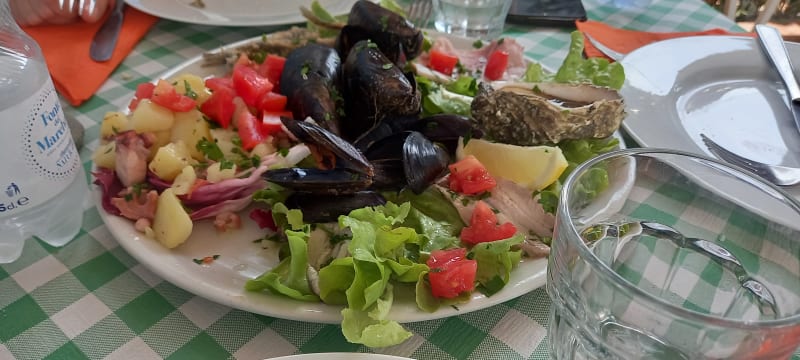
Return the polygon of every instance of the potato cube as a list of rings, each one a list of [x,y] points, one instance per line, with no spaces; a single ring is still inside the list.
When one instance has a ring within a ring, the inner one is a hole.
[[[211,94],[205,86],[204,81],[202,78],[196,75],[187,73],[182,73],[170,79],[169,82],[173,84],[178,94],[186,95],[192,97],[196,100],[198,106],[205,102]]]
[[[238,134],[230,130],[218,128],[210,130],[211,136],[226,158],[231,159],[234,155],[233,150],[236,146],[233,142],[234,137]]]
[[[211,139],[210,127],[200,111],[194,109],[187,112],[183,112],[175,113],[174,122],[171,132],[171,142],[183,141],[187,146],[192,157],[199,161],[204,159],[204,154],[196,146],[199,141],[204,138]]]
[[[133,112],[130,119],[130,127],[139,133],[148,132],[156,132],[170,129],[173,125],[174,121],[174,115],[172,111],[154,103],[148,99],[142,99]]]
[[[181,172],[174,180],[171,187],[176,195],[184,195],[189,193],[189,191],[194,184],[196,182],[197,178],[195,170],[192,166],[185,166]]]
[[[168,248],[174,248],[183,243],[188,239],[191,234],[193,227],[193,223],[190,217],[171,188],[167,188],[158,198],[157,207],[152,225],[152,229],[156,239],[163,245]]]
[[[151,146],[149,147],[150,153],[148,156],[148,161],[151,161],[155,156],[159,148],[168,144],[171,142],[171,133],[168,129],[164,131],[160,131],[151,133],[155,135],[155,139]]]
[[[211,183],[217,183],[224,180],[234,178],[236,173],[236,168],[237,168],[235,164],[228,164],[231,166],[223,170],[221,167],[222,163],[218,162],[210,165],[207,170],[207,174],[206,179]]]
[[[93,152],[92,159],[97,166],[104,168],[113,169],[115,168],[116,154],[116,142],[112,141],[101,145]]]
[[[101,138],[106,139],[112,137],[118,133],[123,132],[130,129],[129,120],[125,113],[119,112],[109,112],[105,114],[105,115],[101,123],[100,134]]]
[[[159,148],[155,156],[149,164],[149,169],[158,177],[166,181],[173,181],[181,172],[186,166],[191,165],[189,152],[186,146],[183,142],[177,142],[175,143],[169,143]]]

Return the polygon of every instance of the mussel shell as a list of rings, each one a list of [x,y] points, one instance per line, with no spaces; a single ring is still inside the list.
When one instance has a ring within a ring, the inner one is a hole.
[[[422,32],[406,19],[398,14],[370,1],[362,0],[355,2],[348,16],[348,23],[340,32],[335,45],[342,57],[346,57],[353,46],[360,41],[369,39],[376,44],[389,60],[400,66],[404,65],[406,61],[416,58],[422,51],[424,39]]]
[[[435,144],[429,140],[419,132],[410,132],[403,145],[403,157],[404,171],[409,189],[415,193],[420,194],[443,175],[449,163],[450,157],[445,149]]]
[[[337,85],[341,63],[341,59],[336,51],[329,47],[317,44],[309,44],[294,50],[287,56],[285,66],[280,79],[280,92],[287,96],[287,108],[291,110],[294,118],[302,120],[310,117],[327,129],[335,133],[339,134],[339,114],[338,109],[342,106]]]
[[[400,133],[394,134],[374,143],[366,152],[367,157],[371,160],[376,169],[375,173],[378,180],[373,179],[375,183],[379,184],[385,187],[397,187],[404,181],[406,186],[416,193],[420,193],[442,176],[447,168],[450,158],[446,149],[432,142],[420,133],[412,130]]]
[[[354,140],[387,117],[414,115],[419,114],[421,97],[414,78],[389,61],[374,44],[367,41],[361,41],[352,48],[343,65],[342,81],[346,106],[347,118],[340,123],[341,134],[347,139]]]
[[[369,177],[373,175],[374,171],[372,166],[362,152],[357,149],[350,143],[333,133],[311,122],[305,121],[300,121],[284,118],[281,119],[287,130],[300,140],[300,141],[318,146],[330,151],[339,158],[347,162],[347,166]]]
[[[392,116],[390,115],[353,141],[354,146],[363,152],[365,152],[376,142],[391,135],[409,130],[414,129],[420,120],[417,115],[410,115]]]
[[[416,122],[410,130],[418,131],[431,141],[439,143],[445,147],[450,155],[454,157],[458,144],[459,137],[468,138],[483,138],[483,131],[476,127],[472,119],[465,116],[453,114],[437,114],[423,118]]]
[[[368,188],[372,183],[372,178],[360,173],[348,169],[338,168],[329,170],[325,170],[313,168],[281,168],[266,171],[262,176],[268,181],[293,190],[312,192],[318,194],[328,194],[332,195],[347,194],[351,194]]]
[[[380,194],[372,191],[363,191],[345,195],[322,195],[317,193],[301,192],[294,192],[287,198],[285,203],[288,208],[293,209],[300,209],[303,214],[303,221],[311,223],[318,223],[333,222],[337,221],[340,215],[347,215],[353,210],[365,207],[383,205],[387,202]]]

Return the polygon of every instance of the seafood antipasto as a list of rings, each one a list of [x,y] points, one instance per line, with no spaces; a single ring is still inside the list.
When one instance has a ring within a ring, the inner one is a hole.
[[[108,113],[101,124],[101,144],[94,154],[96,182],[102,191],[104,211],[132,220],[137,230],[172,249],[190,239],[195,221],[213,221],[221,239],[235,232],[243,221],[256,221],[265,233],[261,241],[281,244],[280,265],[247,283],[247,291],[261,291],[305,301],[344,305],[342,329],[348,340],[377,348],[402,342],[412,334],[386,316],[397,287],[414,290],[421,310],[434,311],[440,306],[467,301],[474,290],[490,295],[502,290],[521,259],[548,256],[560,179],[576,164],[619,145],[611,136],[624,117],[624,105],[616,90],[623,75],[620,66],[581,58],[582,36],[574,34],[569,61],[553,76],[523,58],[522,47],[509,38],[458,50],[445,38],[429,39],[401,15],[368,1],[357,1],[345,22],[337,22],[318,7],[305,11],[314,23],[306,28],[294,28],[238,49],[209,55],[208,60],[231,63],[229,73],[203,78],[190,73],[139,85],[127,111]],[[590,190],[602,188],[608,181],[600,174]]]

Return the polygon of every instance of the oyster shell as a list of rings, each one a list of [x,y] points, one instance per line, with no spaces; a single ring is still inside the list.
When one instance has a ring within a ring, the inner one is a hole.
[[[625,115],[623,99],[616,90],[585,84],[498,82],[491,85],[482,82],[478,93],[471,104],[471,114],[478,128],[482,129],[487,137],[495,141],[524,146],[530,145],[551,144],[570,139],[604,138],[609,136],[618,129]]]

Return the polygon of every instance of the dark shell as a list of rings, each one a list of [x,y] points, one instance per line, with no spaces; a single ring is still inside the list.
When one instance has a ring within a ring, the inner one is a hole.
[[[483,131],[476,127],[472,120],[468,117],[454,114],[437,114],[420,119],[410,130],[417,131],[433,142],[439,143],[445,147],[450,155],[454,157],[457,147],[459,137],[470,138],[483,138]]]
[[[415,128],[420,119],[417,115],[408,115],[404,116],[389,116],[384,119],[366,132],[353,141],[353,145],[360,150],[364,152],[376,142],[391,135],[409,130]]]
[[[366,154],[375,167],[376,179],[373,179],[377,186],[386,187],[391,187],[399,185],[404,181],[406,186],[416,193],[420,193],[444,174],[449,163],[450,157],[445,149],[435,144],[418,132],[410,131],[392,135],[374,143],[368,150]]]
[[[288,97],[287,106],[292,112],[295,119],[303,120],[310,117],[325,128],[335,133],[339,134],[339,115],[338,110],[341,105],[337,82],[341,63],[341,59],[335,49],[317,44],[310,44],[293,50],[287,57],[285,66],[281,75],[280,86],[280,92]]]
[[[336,42],[336,47],[343,58],[347,56],[352,48],[360,41],[369,39],[376,44],[389,60],[398,65],[402,66],[409,60],[416,58],[422,51],[424,38],[421,31],[403,17],[370,1],[362,0],[356,2],[351,9],[346,26],[341,30]]]
[[[403,73],[403,71],[387,59],[374,44],[362,40],[353,48],[343,64],[343,74],[342,81],[346,106],[346,119],[341,120],[340,127],[342,135],[348,139],[353,140],[386,118],[414,115],[418,114],[420,110],[420,94],[417,89],[416,82],[412,75]]]
[[[303,214],[303,220],[306,222],[315,223],[336,222],[340,215],[347,215],[353,210],[365,207],[383,205],[387,202],[380,194],[370,191],[363,191],[351,194],[343,195],[322,195],[317,193],[299,192],[295,192],[288,197],[285,203],[288,208],[293,209],[300,209]]]
[[[361,151],[357,149],[350,143],[333,133],[311,122],[282,118],[282,121],[287,130],[304,143],[320,147],[333,153],[340,159],[346,162],[348,167],[362,173],[369,177],[373,175],[373,167]]]
[[[371,177],[365,175],[348,169],[339,168],[330,170],[325,170],[313,168],[280,168],[266,171],[262,177],[268,181],[287,188],[298,191],[305,191],[320,194],[328,194],[332,195],[347,194],[351,194],[368,188],[372,183]]]
[[[419,132],[411,132],[404,143],[403,148],[403,161],[406,178],[409,187],[415,194],[420,194],[444,174],[450,159],[446,150],[441,147],[436,145],[426,138]]]

